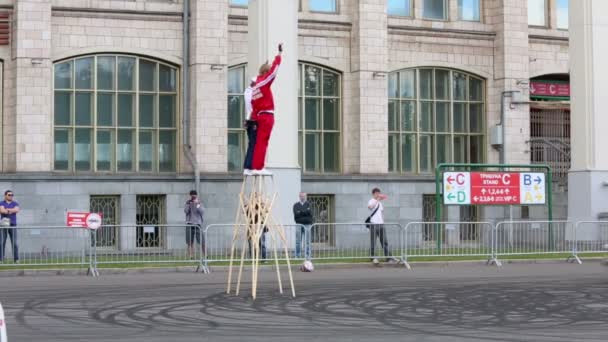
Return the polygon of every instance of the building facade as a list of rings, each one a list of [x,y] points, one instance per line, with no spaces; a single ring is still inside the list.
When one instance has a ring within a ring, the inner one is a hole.
[[[233,220],[242,177],[241,168],[245,144],[243,91],[258,66],[247,65],[248,47],[247,0],[191,0],[189,33],[189,113],[183,111],[184,0],[0,0],[0,57],[2,61],[2,152],[0,186],[14,191],[23,208],[20,224],[64,224],[66,211],[102,211],[106,223],[145,226],[183,222],[182,204],[193,185],[195,163],[200,171],[202,197],[206,205],[206,223],[227,223]],[[434,167],[443,162],[528,164],[549,162],[567,171],[569,165],[568,0],[300,0],[298,41],[298,113],[280,113],[276,115],[299,115],[299,152],[303,191],[309,192],[319,222],[362,222],[368,214],[366,204],[371,188],[378,186],[389,195],[385,210],[387,222],[434,221]],[[506,216],[505,208],[451,207],[443,219],[469,221],[500,219]],[[545,217],[546,207],[516,208],[507,212],[513,218]],[[565,217],[567,183],[558,183],[555,215]],[[141,231],[142,238],[163,245],[161,232]],[[110,234],[108,245],[117,244],[121,237]],[[282,205],[290,206],[295,199],[282,199]],[[296,49],[286,45],[286,54]]]

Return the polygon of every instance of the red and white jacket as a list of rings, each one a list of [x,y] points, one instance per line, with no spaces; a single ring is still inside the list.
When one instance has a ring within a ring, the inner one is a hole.
[[[270,70],[265,74],[257,77],[256,84],[253,88],[252,101],[253,112],[252,119],[256,118],[258,114],[262,112],[274,114],[274,102],[271,87],[276,77],[281,60],[281,55],[277,55],[273,62]]]

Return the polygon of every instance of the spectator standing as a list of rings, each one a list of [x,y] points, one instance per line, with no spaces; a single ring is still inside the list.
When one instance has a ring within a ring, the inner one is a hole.
[[[373,264],[379,264],[379,260],[375,256],[375,246],[376,238],[378,238],[383,249],[387,262],[393,263],[397,260],[391,257],[384,225],[384,208],[382,203],[387,197],[386,195],[382,194],[380,188],[374,188],[372,191],[372,197],[368,203],[368,208],[371,212],[370,217],[370,223],[369,227],[370,233],[370,253],[373,259]]]
[[[206,244],[205,237],[202,235],[201,230],[203,223],[203,219],[204,209],[200,201],[196,190],[191,190],[189,194],[191,198],[185,203],[185,207],[184,209],[186,225],[186,240],[188,257],[192,259],[195,255],[194,244],[194,239],[201,246],[201,250],[205,255],[206,249]]]
[[[312,208],[310,202],[308,202],[306,193],[300,191],[299,197],[299,201],[293,205],[294,220],[300,227],[296,227],[295,252],[295,258],[301,258],[302,243],[303,235],[305,238],[305,260],[311,260],[311,239],[313,219]]]
[[[0,263],[2,263],[4,259],[5,247],[7,238],[10,237],[12,246],[13,258],[15,263],[19,263],[19,257],[17,237],[17,214],[20,210],[19,203],[14,200],[14,194],[10,189],[4,192],[4,200],[0,204],[0,215],[2,223],[2,227],[0,227]]]

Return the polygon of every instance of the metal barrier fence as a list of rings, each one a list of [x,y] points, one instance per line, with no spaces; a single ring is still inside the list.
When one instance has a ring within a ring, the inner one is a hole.
[[[48,266],[90,266],[94,250],[90,244],[91,235],[89,230],[80,228],[62,227],[37,227],[20,226],[16,227],[0,227],[0,265],[4,268],[23,268],[29,266],[43,267]]]
[[[494,253],[495,257],[520,255],[518,256],[531,255],[562,254],[570,253],[572,249],[572,245],[574,241],[574,227],[569,221],[511,221],[507,222],[500,222],[496,225],[495,232]]]
[[[120,243],[112,247],[104,247],[108,245],[99,239],[106,234],[99,234],[99,230],[92,234],[91,246],[95,246],[92,268],[96,273],[100,264],[109,265],[129,265],[136,264],[159,265],[174,264],[182,266],[197,266],[196,270],[206,273],[208,269],[204,263],[207,241],[204,232],[205,228],[191,225],[148,225],[136,225],[104,226],[99,229],[114,230],[119,239]]]
[[[595,253],[593,254],[602,253],[608,253],[608,221],[580,221],[575,224],[573,240],[572,254],[571,258],[581,264],[579,253]]]
[[[566,255],[580,263],[580,254],[608,254],[608,221],[582,221],[574,223],[566,221],[504,221],[494,225],[488,222],[410,222],[404,227],[393,222],[369,229],[365,223],[338,223],[284,226],[289,259],[301,260],[306,259],[331,261],[348,260],[368,261],[374,259],[395,261],[399,258],[407,267],[412,259],[433,259],[444,257],[483,257],[500,265],[499,258],[517,256],[533,258],[549,255]],[[95,276],[99,266],[164,265],[196,266],[197,271],[208,272],[208,264],[227,263],[230,259],[234,224],[214,224],[201,228],[180,224],[176,225],[136,225],[104,226],[96,231],[81,228],[59,227],[0,227],[0,243],[5,236],[7,241],[0,255],[4,257],[0,269],[12,269],[57,267],[87,267]],[[262,247],[262,259],[274,260],[274,247],[278,249],[279,260],[285,260],[284,247],[278,236],[266,233],[258,242]],[[242,233],[236,241],[235,260],[244,255],[246,261],[250,260],[251,241]],[[104,240],[109,235],[116,243]],[[12,244],[16,235],[17,245]]]
[[[409,222],[404,229],[404,242],[405,256],[404,261],[407,265],[409,259],[413,257],[423,258],[434,257],[487,257],[490,261],[493,257],[492,248],[494,239],[493,238],[494,226],[488,222]]]

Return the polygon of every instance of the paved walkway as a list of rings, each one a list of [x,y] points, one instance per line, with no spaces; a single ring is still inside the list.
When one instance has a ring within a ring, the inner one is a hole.
[[[241,298],[224,294],[226,273],[217,272],[210,275],[173,273],[169,274],[108,275],[95,279],[73,276],[0,278],[0,299],[5,307],[10,342],[44,341],[48,342],[71,341],[196,342],[205,341],[423,341],[607,341],[608,334],[608,269],[595,262],[581,265],[563,264],[507,265],[502,268],[469,265],[442,267],[421,267],[409,272],[400,268],[385,268],[322,270],[312,273],[296,273],[297,299],[278,294],[271,270],[261,272],[262,282],[258,299],[254,302],[243,293]]]

